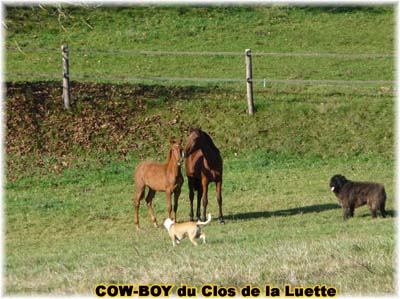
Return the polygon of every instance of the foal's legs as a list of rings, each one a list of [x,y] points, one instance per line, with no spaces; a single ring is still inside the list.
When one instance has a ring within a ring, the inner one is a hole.
[[[149,188],[149,191],[146,197],[146,199],[147,207],[148,207],[151,219],[154,226],[157,227],[157,224],[156,217],[155,217],[152,205],[152,201],[156,192],[153,189]]]
[[[134,222],[136,226],[137,231],[138,230],[140,229],[139,220],[138,209],[139,211],[140,200],[144,197],[145,187],[145,186],[136,185],[136,193],[134,201],[135,210],[134,217]]]
[[[172,206],[171,205],[171,192],[172,194],[171,190],[166,190],[166,194],[167,204],[168,217],[171,219]]]
[[[223,224],[225,223],[223,218],[222,207],[222,181],[217,181],[219,182],[216,182],[217,201],[218,202],[219,210],[219,223]]]
[[[181,187],[179,186],[175,188],[174,193],[174,220],[176,223],[176,217],[178,206],[178,201],[181,191]]]

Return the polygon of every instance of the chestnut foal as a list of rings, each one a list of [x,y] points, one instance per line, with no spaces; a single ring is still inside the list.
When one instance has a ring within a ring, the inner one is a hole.
[[[171,218],[171,194],[174,193],[174,219],[176,222],[176,214],[178,206],[178,201],[181,191],[181,187],[184,181],[181,172],[181,167],[183,160],[182,140],[175,141],[171,139],[170,142],[170,148],[168,152],[167,160],[164,164],[147,161],[141,162],[136,168],[134,175],[134,179],[136,187],[136,194],[134,203],[135,207],[135,216],[134,221],[137,229],[140,230],[139,221],[139,217],[138,213],[140,201],[144,196],[145,192],[145,186],[149,187],[149,191],[146,197],[147,206],[154,226],[157,227],[157,223],[152,206],[152,201],[157,190],[158,191],[166,192],[167,205],[168,213],[168,217]]]

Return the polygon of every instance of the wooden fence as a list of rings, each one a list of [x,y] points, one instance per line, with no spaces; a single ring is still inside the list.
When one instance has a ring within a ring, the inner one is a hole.
[[[288,84],[332,84],[355,85],[367,85],[388,84],[393,85],[394,81],[376,80],[306,80],[296,79],[292,80],[261,79],[254,79],[252,69],[252,56],[289,57],[303,57],[357,59],[395,58],[393,54],[345,54],[323,53],[252,53],[251,49],[246,49],[244,53],[234,52],[199,52],[177,51],[155,51],[133,50],[97,50],[76,49],[72,50],[77,53],[109,54],[132,55],[171,55],[212,56],[245,56],[244,63],[246,78],[210,78],[162,77],[114,77],[84,76],[77,74],[72,74],[73,79],[94,79],[127,81],[177,81],[212,82],[236,82],[246,84],[248,111],[249,115],[254,115],[253,83],[258,82],[262,82],[265,88],[267,83]],[[68,45],[61,45],[62,69],[62,84],[63,88],[62,97],[65,109],[70,109],[71,103],[70,78],[71,76],[69,69],[70,62],[69,59],[69,49]],[[35,49],[8,48],[7,51],[32,52],[38,51],[43,52],[55,51],[49,48]],[[52,78],[52,75],[42,74],[39,77]]]

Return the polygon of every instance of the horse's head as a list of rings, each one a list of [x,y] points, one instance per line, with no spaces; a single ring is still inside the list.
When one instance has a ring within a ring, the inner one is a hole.
[[[176,142],[175,140],[171,138],[170,141],[170,156],[172,159],[173,157],[176,162],[178,166],[181,166],[183,161],[184,156],[184,152],[182,146],[182,139],[178,139]]]
[[[185,150],[185,156],[188,156],[195,151],[200,148],[200,145],[202,142],[203,135],[201,130],[198,128],[191,128],[189,132],[189,136],[188,136],[186,145]]]

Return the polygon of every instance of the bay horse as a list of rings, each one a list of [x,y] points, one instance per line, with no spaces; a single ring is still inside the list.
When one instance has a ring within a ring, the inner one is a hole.
[[[188,179],[190,206],[190,220],[193,221],[193,208],[194,192],[197,191],[197,208],[196,215],[199,220],[205,221],[208,202],[208,186],[211,181],[216,183],[217,200],[219,207],[219,221],[222,225],[224,222],[222,211],[222,185],[223,161],[219,150],[215,145],[210,136],[199,128],[191,128],[189,132],[185,149],[185,153],[186,159],[185,163],[186,173]],[[202,200],[203,206],[203,216],[201,219],[200,205]]]
[[[166,163],[157,163],[150,161],[146,161],[142,162],[136,167],[134,175],[134,180],[136,187],[136,195],[134,200],[135,212],[134,222],[138,231],[140,229],[138,212],[141,199],[144,197],[146,185],[149,189],[149,190],[145,200],[154,226],[157,227],[157,223],[152,206],[152,201],[157,191],[161,191],[166,193],[168,217],[171,218],[171,213],[172,209],[171,204],[171,194],[174,193],[174,219],[176,222],[176,216],[178,205],[178,199],[180,195],[182,185],[184,180],[181,171],[181,167],[183,159],[182,139],[175,142],[172,138],[170,141],[170,148],[168,152]]]

